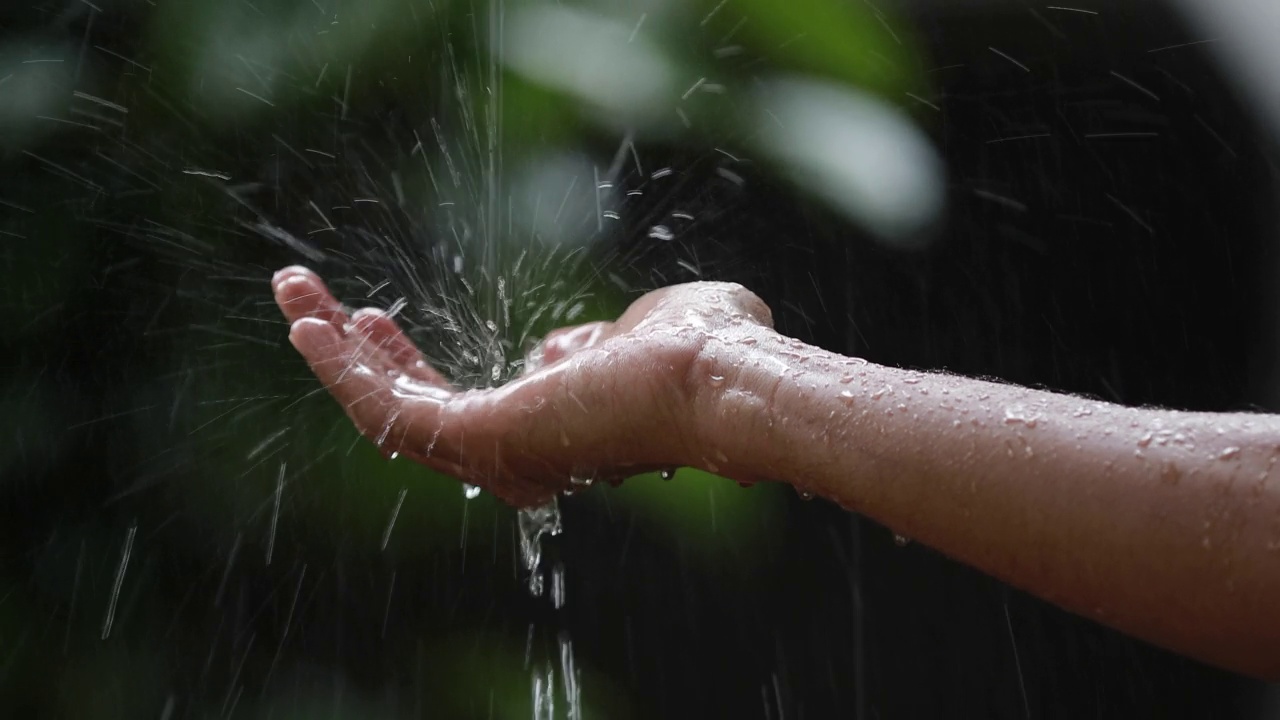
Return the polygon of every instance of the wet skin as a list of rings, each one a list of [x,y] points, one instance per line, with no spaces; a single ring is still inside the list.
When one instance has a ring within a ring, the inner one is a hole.
[[[945,374],[905,371],[827,352],[773,332],[770,312],[761,300],[737,284],[699,283],[662,289],[638,299],[617,321],[566,329],[550,336],[531,360],[532,371],[499,389],[460,392],[448,385],[390,319],[375,309],[348,314],[310,270],[287,267],[273,278],[277,302],[291,324],[290,339],[363,434],[388,454],[397,453],[487,489],[514,505],[538,504],[568,486],[570,476],[609,479],[671,466],[693,466],[743,481],[775,479],[838,502],[939,551],[1061,606],[1152,642],[1233,670],[1280,680],[1280,416],[1196,413],[1127,407]]]
[[[349,314],[311,270],[290,266],[272,278],[276,300],[291,326],[289,339],[341,405],[357,428],[386,454],[398,454],[482,487],[514,505],[537,505],[568,487],[571,477],[611,480],[660,468],[703,464],[692,407],[699,389],[689,378],[709,335],[732,326],[770,328],[768,307],[740,286],[708,283],[667,288],[644,295],[615,322],[594,323],[553,332],[530,356],[526,375],[498,389],[459,391],[433,368],[390,317],[371,307]]]

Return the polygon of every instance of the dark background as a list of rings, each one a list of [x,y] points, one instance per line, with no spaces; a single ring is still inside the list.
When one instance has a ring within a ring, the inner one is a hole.
[[[518,338],[480,340],[468,322],[492,312],[486,297],[447,278],[448,255],[431,236],[467,226],[402,210],[328,210],[353,195],[385,192],[424,117],[458,118],[458,78],[432,64],[414,93],[394,62],[401,45],[457,25],[462,44],[478,10],[463,3],[388,34],[352,81],[288,79],[298,98],[233,118],[176,78],[200,47],[169,21],[203,5],[124,3],[95,10],[52,2],[16,5],[0,13],[5,53],[30,59],[61,46],[98,58],[94,95],[129,107],[127,119],[80,103],[60,117],[98,129],[11,121],[5,128],[0,199],[4,446],[0,459],[0,702],[11,717],[529,717],[531,673],[558,660],[557,636],[571,638],[587,717],[1272,717],[1263,685],[1185,660],[1053,608],[916,545],[897,547],[888,531],[821,501],[805,502],[783,488],[746,489],[684,471],[669,485],[648,477],[563,500],[565,535],[548,541],[548,566],[563,563],[567,605],[529,597],[513,546],[515,513],[400,462],[386,463],[355,437],[288,348],[266,291],[271,270],[288,262],[310,261],[353,301],[364,294],[359,276],[464,315],[459,330],[406,310],[417,336],[464,381],[484,374],[467,350],[518,356]],[[1138,2],[1089,14],[1046,11],[1018,3],[902,10],[896,26],[921,48],[905,61],[934,109],[875,88],[914,116],[946,162],[948,207],[925,251],[894,247],[760,166],[738,167],[745,184],[724,183],[718,129],[700,138],[642,140],[644,165],[676,170],[671,188],[628,204],[623,230],[548,270],[515,275],[555,300],[582,297],[585,317],[607,315],[643,289],[699,277],[741,280],[767,299],[786,333],[875,362],[985,376],[1122,402],[1204,410],[1275,410],[1276,194],[1272,141],[1204,44],[1150,52],[1203,38],[1162,3]],[[575,136],[586,152],[613,153],[618,137],[579,118],[547,131],[507,127],[507,142],[536,146]],[[341,228],[318,261],[252,230],[264,218],[302,238],[314,226],[313,201]],[[677,206],[698,218],[671,243],[648,240],[644,228]],[[181,170],[217,167],[240,191]],[[552,103],[513,82],[508,89],[535,109]],[[527,327],[570,319],[563,307]],[[294,59],[315,44],[287,39]],[[342,94],[350,111],[341,118],[330,99]]]

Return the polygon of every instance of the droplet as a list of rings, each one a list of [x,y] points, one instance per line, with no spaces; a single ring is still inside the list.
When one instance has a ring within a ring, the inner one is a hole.
[[[659,475],[661,479],[665,481],[669,481],[673,479],[676,473],[676,468],[664,468],[659,471]]]
[[[1218,459],[1223,460],[1229,460],[1237,458],[1241,452],[1241,448],[1236,446],[1231,446],[1226,448],[1218,455]]]
[[[395,460],[399,457],[400,453],[397,451],[393,451],[389,456],[389,460]]]
[[[472,500],[478,497],[481,492],[481,488],[478,486],[464,483],[463,488],[464,498],[468,500]]]
[[[581,489],[590,487],[594,483],[594,478],[590,476],[570,476],[570,486]]]
[[[670,241],[675,239],[675,233],[669,228],[663,225],[655,225],[650,228],[648,235],[649,238],[665,241]]]
[[[1039,420],[1038,416],[1033,412],[1028,410],[1025,406],[1019,405],[1013,405],[1005,409],[1005,424],[1011,425],[1022,424],[1029,428],[1035,428]]]
[[[812,491],[797,489],[798,494],[801,499],[805,501],[810,501],[814,499],[815,495]]]
[[[848,376],[842,377],[839,381],[840,384],[849,384],[853,382],[855,378],[854,374]]]
[[[913,541],[911,539],[903,535],[895,533],[893,537],[894,542],[896,546],[901,547],[905,547]]]
[[[559,609],[563,607],[565,603],[565,578],[564,567],[562,563],[557,562],[552,569],[552,601],[554,608]]]
[[[723,384],[725,379],[723,375],[714,375],[714,374],[709,377],[709,382],[713,387],[717,387]]]
[[[846,390],[841,392],[840,392],[839,396],[845,404],[852,404],[855,396],[851,391]]]
[[[1138,447],[1143,448],[1149,447],[1152,442],[1153,438],[1153,433],[1147,432],[1143,437],[1138,440]]]

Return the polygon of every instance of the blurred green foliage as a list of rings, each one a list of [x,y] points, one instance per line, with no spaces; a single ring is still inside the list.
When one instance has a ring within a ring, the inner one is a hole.
[[[279,264],[316,262],[352,303],[410,301],[403,318],[432,357],[466,384],[485,384],[490,366],[516,373],[528,340],[566,323],[613,317],[646,281],[624,240],[655,238],[645,218],[606,219],[601,205],[623,209],[621,186],[649,189],[646,142],[704,155],[723,147],[750,156],[761,137],[756,89],[761,76],[806,75],[895,104],[920,81],[908,35],[877,8],[838,0],[571,3],[460,0],[69,2],[24,5],[0,38],[0,143],[7,176],[0,194],[0,231],[7,242],[0,316],[12,355],[20,359],[0,400],[0,417],[16,442],[0,450],[4,478],[14,496],[31,491],[62,509],[45,552],[0,574],[0,694],[29,718],[242,715],[332,718],[404,715],[406,706],[422,711],[421,696],[445,716],[531,717],[529,631],[474,614],[443,617],[403,610],[393,647],[368,671],[417,675],[418,704],[361,696],[359,680],[342,703],[324,694],[344,685],[308,666],[342,650],[343,603],[347,594],[376,593],[386,612],[346,619],[384,637],[393,609],[418,600],[394,593],[410,574],[418,589],[449,574],[505,575],[515,564],[512,512],[486,497],[467,502],[456,483],[404,461],[384,461],[319,393],[305,367],[283,343],[284,328],[271,308],[266,279]],[[618,489],[592,488],[577,512],[609,517],[620,512],[654,541],[712,569],[730,553],[747,576],[769,563],[771,545],[784,523],[777,486],[745,490],[686,468],[671,482],[638,477]],[[588,716],[626,717],[634,697],[582,661]],[[528,41],[530,17],[603,35],[532,37],[539,66],[518,65],[512,37]],[[644,61],[670,75],[638,76],[637,65],[616,66],[617,57]],[[524,581],[486,581],[491,595],[519,593]],[[128,528],[138,528],[131,561],[120,559]],[[40,567],[40,582],[22,582],[21,567]],[[450,671],[398,666],[413,658]],[[254,622],[269,622],[274,636],[257,636]],[[590,540],[572,525],[566,544]],[[114,607],[113,628],[104,631],[103,614]]]

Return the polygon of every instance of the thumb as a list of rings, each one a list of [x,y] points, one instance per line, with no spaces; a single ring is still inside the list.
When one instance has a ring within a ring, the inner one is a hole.
[[[552,332],[530,353],[529,362],[533,369],[556,362],[578,350],[594,345],[607,337],[612,327],[612,322],[594,322],[572,327],[559,329]]]

